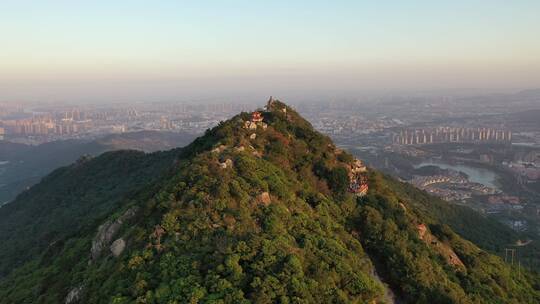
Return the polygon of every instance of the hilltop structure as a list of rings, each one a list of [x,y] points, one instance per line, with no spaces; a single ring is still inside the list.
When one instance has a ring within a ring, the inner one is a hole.
[[[349,181],[350,181],[349,186],[349,192],[353,193],[360,197],[366,195],[369,189],[368,180],[366,173],[367,173],[367,169],[361,160],[355,158],[353,162],[350,166]]]
[[[263,118],[260,112],[256,111],[252,113],[252,115],[251,122],[258,123],[262,122],[263,120]]]
[[[244,128],[252,130],[256,130],[258,126],[259,127],[263,129],[267,129],[267,124],[263,122],[264,119],[261,112],[257,111],[253,111],[251,115],[251,119],[249,120],[244,121]]]

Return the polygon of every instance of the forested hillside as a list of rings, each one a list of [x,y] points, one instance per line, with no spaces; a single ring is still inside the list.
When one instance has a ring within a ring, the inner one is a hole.
[[[337,148],[328,137],[322,135],[292,109],[281,102],[272,100],[260,114],[242,113],[208,131],[186,148],[153,154],[130,152],[111,153],[58,170],[18,198],[11,209],[0,210],[0,260],[5,277],[0,280],[0,303],[392,303],[540,303],[540,280],[538,275],[523,269],[519,272],[468,240],[475,240],[474,227],[460,228],[460,218],[452,215],[454,208],[419,191],[370,169],[366,172],[350,154]],[[480,215],[470,213],[484,227],[489,227]],[[15,216],[21,218],[4,225],[4,221]]]
[[[108,135],[92,140],[81,139],[56,141],[50,142],[35,146],[13,143],[0,140],[0,205],[9,202],[24,190],[40,181],[42,177],[50,173],[56,168],[69,165],[84,155],[96,156],[108,151],[125,150],[138,150],[146,152],[162,151],[184,146],[190,143],[194,138],[192,134],[151,131],[136,132]]]
[[[21,194],[15,201],[0,208],[0,277],[57,242],[61,242],[78,231],[88,229],[93,230],[97,221],[114,211],[132,197],[136,197],[147,185],[159,178],[163,171],[174,162],[172,155],[174,151],[150,154],[137,151],[118,151],[106,153],[97,158],[83,157],[71,166],[58,169],[46,177],[42,182]]]

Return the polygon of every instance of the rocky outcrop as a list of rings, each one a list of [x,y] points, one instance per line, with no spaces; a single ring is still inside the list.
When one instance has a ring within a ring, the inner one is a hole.
[[[223,145],[219,145],[219,146],[213,149],[212,152],[215,153],[220,153],[224,151],[227,147],[228,146]]]
[[[118,257],[124,250],[126,246],[126,242],[121,238],[119,239],[118,239],[111,244],[110,249],[111,253],[116,257]]]
[[[107,221],[98,228],[98,232],[94,239],[92,243],[91,252],[91,260],[93,261],[97,260],[100,256],[104,248],[108,246],[112,238],[120,228],[121,224],[117,222]]]
[[[81,295],[83,290],[83,286],[79,286],[72,289],[70,291],[67,295],[64,302],[66,304],[71,304],[78,303],[81,299]]]
[[[259,202],[265,206],[267,206],[271,203],[271,199],[269,193],[267,192],[262,192],[257,198]]]
[[[112,240],[116,234],[120,229],[123,223],[127,220],[133,217],[136,213],[137,209],[136,207],[132,207],[114,221],[110,220],[107,221],[98,228],[98,232],[94,238],[92,242],[91,253],[91,261],[97,260],[105,249],[110,246]]]
[[[225,161],[221,163],[221,161],[219,164],[222,169],[231,168],[233,165],[233,161],[230,159],[226,159]]]
[[[463,270],[466,268],[464,264],[457,255],[451,246],[448,244],[439,240],[436,236],[432,234],[427,230],[427,226],[424,224],[418,224],[417,226],[419,237],[422,240],[429,246],[430,246],[438,252],[444,257],[449,264]]]

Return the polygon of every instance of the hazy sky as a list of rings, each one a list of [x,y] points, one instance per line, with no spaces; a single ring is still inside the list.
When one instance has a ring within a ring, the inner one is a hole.
[[[372,1],[136,1],[90,1],[0,0],[0,101],[37,100],[133,100],[252,95],[315,94],[319,92],[351,92],[359,90],[424,89],[463,87],[500,88],[521,88],[540,87],[540,1],[505,0],[467,1]]]

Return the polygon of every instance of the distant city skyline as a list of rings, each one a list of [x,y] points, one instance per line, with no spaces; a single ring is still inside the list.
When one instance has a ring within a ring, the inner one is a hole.
[[[3,40],[0,55],[0,102],[52,101],[99,102],[158,100],[172,100],[180,98],[252,97],[259,98],[275,95],[286,97],[325,94],[345,95],[368,90],[424,90],[458,88],[479,88],[495,90],[514,90],[540,87],[540,1],[455,1],[443,3],[420,1],[402,1],[363,3],[356,1],[272,1],[102,1],[9,1],[0,2],[0,36]]]

